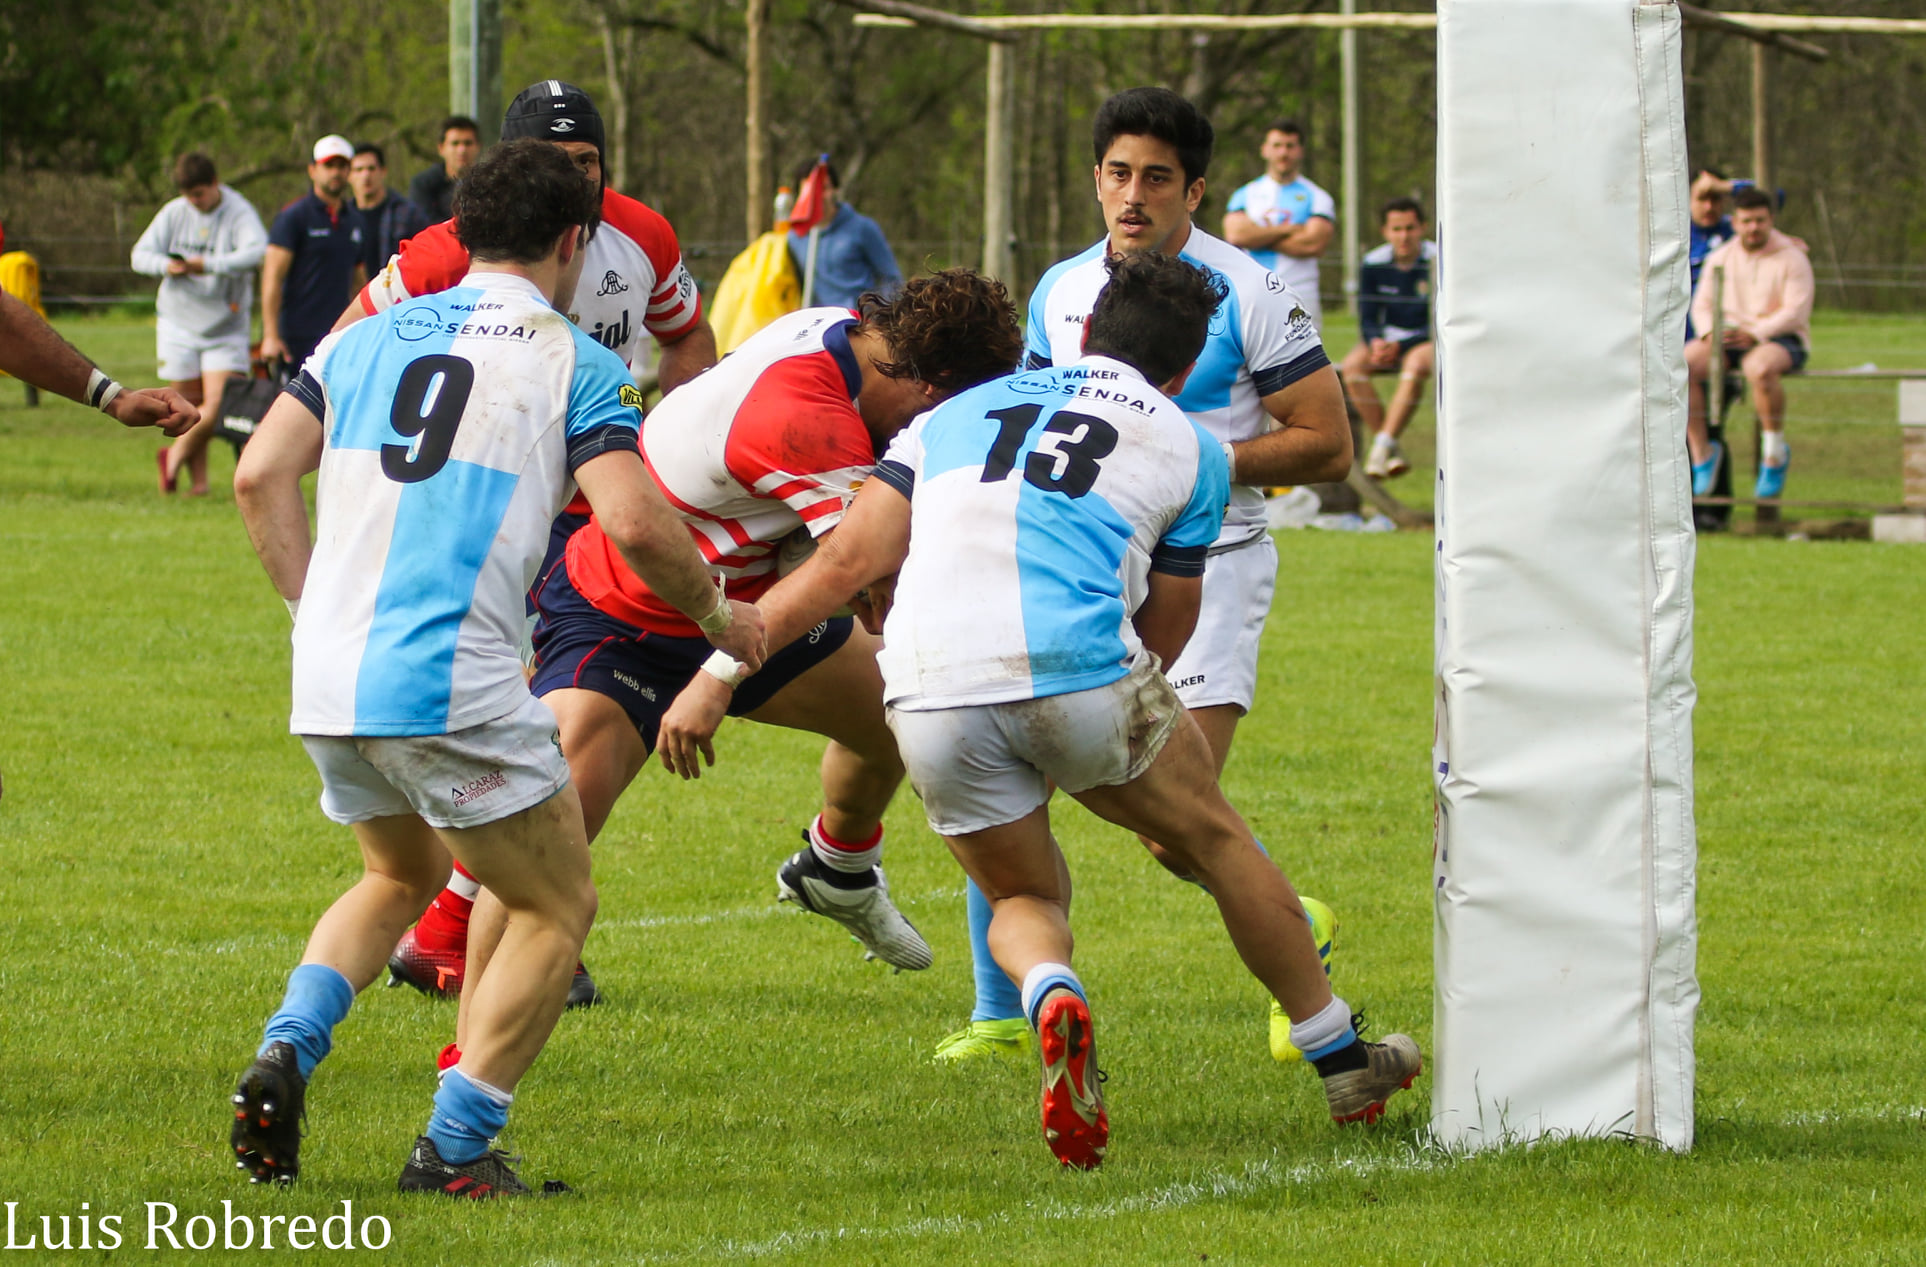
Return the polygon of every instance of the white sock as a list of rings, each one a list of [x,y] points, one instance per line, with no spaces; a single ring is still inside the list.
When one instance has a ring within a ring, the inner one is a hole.
[[[481,887],[478,880],[458,870],[451,870],[450,879],[444,887],[449,891],[472,902],[476,899]]]
[[[1384,432],[1380,432],[1375,435],[1373,442],[1373,449],[1388,450],[1394,446],[1396,442],[1394,437]]]
[[[1763,465],[1773,467],[1783,466],[1788,460],[1789,452],[1782,432],[1776,431],[1761,431],[1761,461]]]
[[[1067,964],[1046,962],[1034,966],[1026,975],[1021,987],[1021,994],[1024,1011],[1027,1017],[1034,1018],[1041,994],[1055,988],[1066,986],[1074,989],[1079,995],[1083,994],[1082,983],[1072,968]]]
[[[812,852],[825,865],[840,872],[851,874],[862,874],[879,864],[882,846],[883,829],[880,825],[867,843],[861,846],[853,846],[830,838],[825,831],[820,814],[812,820],[809,831]]]
[[[1330,1046],[1341,1038],[1352,1033],[1351,1010],[1344,1000],[1335,996],[1319,1013],[1302,1021],[1293,1021],[1290,1030],[1290,1040],[1300,1051],[1308,1055]]]

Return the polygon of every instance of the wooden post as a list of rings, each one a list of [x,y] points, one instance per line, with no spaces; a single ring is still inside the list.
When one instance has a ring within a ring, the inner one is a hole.
[[[989,42],[987,64],[984,216],[982,273],[1014,285],[1011,243],[1014,220],[1014,174],[1013,169],[1015,78],[1013,49],[1005,42]]]
[[[478,123],[479,141],[484,149],[499,140],[503,105],[501,83],[502,30],[500,0],[449,0],[449,91],[450,113],[472,117]]]
[[[746,113],[747,159],[745,226],[748,242],[755,242],[772,224],[772,204],[770,200],[770,160],[768,131],[765,125],[765,96],[764,63],[769,0],[747,0],[745,7],[747,103]]]
[[[1343,287],[1347,311],[1355,316],[1359,308],[1360,238],[1366,223],[1361,203],[1359,151],[1359,117],[1356,27],[1347,27],[1340,31],[1341,99],[1342,129],[1341,170],[1343,204],[1339,230],[1342,239],[1344,264]],[[1342,0],[1341,11],[1344,16],[1355,16],[1357,0]]]
[[[1752,178],[1760,188],[1770,194],[1773,188],[1771,170],[1770,127],[1768,60],[1769,48],[1765,43],[1755,43],[1751,45],[1752,65],[1752,137],[1753,163]]]

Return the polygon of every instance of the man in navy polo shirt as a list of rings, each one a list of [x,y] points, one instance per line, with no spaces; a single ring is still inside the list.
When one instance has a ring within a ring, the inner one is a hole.
[[[298,370],[333,325],[344,307],[365,282],[364,257],[367,223],[348,194],[353,145],[340,135],[328,135],[315,142],[308,171],[312,192],[284,207],[273,220],[262,268],[262,299],[263,335],[259,353],[264,360],[282,359]]]

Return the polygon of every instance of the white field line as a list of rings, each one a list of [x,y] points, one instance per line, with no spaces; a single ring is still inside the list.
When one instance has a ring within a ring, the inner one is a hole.
[[[629,1260],[641,1263],[665,1263],[709,1259],[773,1258],[832,1243],[873,1243],[982,1233],[1019,1227],[1041,1219],[1078,1221],[1106,1219],[1119,1215],[1172,1210],[1266,1191],[1376,1174],[1425,1172],[1450,1168],[1471,1157],[1411,1148],[1396,1156],[1374,1159],[1304,1162],[1286,1167],[1270,1161],[1249,1163],[1239,1172],[1209,1172],[1197,1178],[1099,1202],[1068,1202],[1053,1198],[1017,1209],[975,1218],[959,1216],[930,1217],[877,1227],[845,1226],[787,1231],[758,1241],[718,1240],[671,1253]],[[1777,1120],[1779,1126],[1804,1126],[1867,1122],[1926,1122],[1926,1105],[1851,1112],[1828,1110],[1794,1112]]]

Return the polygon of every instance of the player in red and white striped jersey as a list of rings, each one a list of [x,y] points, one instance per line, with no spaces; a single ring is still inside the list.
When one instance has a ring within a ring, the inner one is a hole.
[[[889,439],[930,404],[1013,369],[1021,350],[1015,312],[1002,286],[965,269],[912,280],[891,300],[865,295],[863,310],[808,309],[777,320],[704,375],[664,400],[643,430],[643,456],[658,487],[682,516],[731,597],[750,602],[773,583],[786,544],[805,545],[833,529]],[[883,813],[903,775],[885,720],[875,638],[847,616],[827,620],[747,679],[735,680],[732,662],[717,662],[693,625],[655,595],[620,559],[595,520],[570,540],[563,567],[552,570],[537,589],[536,668],[530,688],[554,710],[592,831],[645,763],[663,727],[663,711],[705,669],[733,691],[728,713],[826,736],[823,808],[804,834],[808,844],[778,872],[783,895],[845,924],[875,955],[903,969],[929,966],[929,947],[889,902],[879,865]]]

